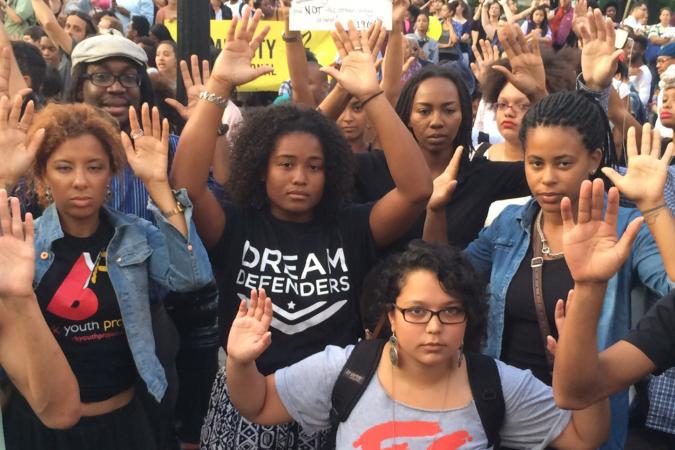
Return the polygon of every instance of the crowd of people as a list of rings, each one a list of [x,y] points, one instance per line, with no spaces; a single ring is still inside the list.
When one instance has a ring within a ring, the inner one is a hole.
[[[375,19],[367,30],[337,22],[333,33],[335,60],[324,67],[289,24],[290,0],[209,0],[211,20],[231,20],[222,48],[211,47],[211,59],[180,60],[177,45],[165,24],[178,20],[178,0],[0,0],[0,240],[0,415],[8,450],[348,449],[408,448],[413,449],[666,449],[675,447],[675,148],[675,28],[669,7],[660,8],[657,23],[650,26],[646,4],[563,0],[497,1],[392,0],[391,30]],[[274,93],[242,92],[240,87],[272,72],[272,67],[252,63],[270,29],[268,21],[284,21],[283,45],[290,76]]]

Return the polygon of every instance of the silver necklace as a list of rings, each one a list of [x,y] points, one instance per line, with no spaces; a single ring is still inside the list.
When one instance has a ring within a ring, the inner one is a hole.
[[[563,252],[556,253],[552,253],[550,248],[548,245],[542,229],[543,212],[540,208],[536,221],[536,230],[539,236],[542,243],[542,254],[554,260],[563,258],[564,256]]]

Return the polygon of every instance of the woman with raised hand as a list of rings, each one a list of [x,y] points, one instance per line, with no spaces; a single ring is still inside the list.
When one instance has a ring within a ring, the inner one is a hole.
[[[377,449],[381,448],[440,449],[491,449],[497,440],[501,446],[517,448],[595,449],[607,436],[609,411],[606,400],[579,411],[570,412],[555,408],[552,390],[529,373],[477,353],[485,327],[487,309],[484,301],[485,284],[462,255],[446,246],[437,246],[420,242],[411,244],[402,254],[390,257],[377,271],[377,281],[365,295],[391,331],[389,341],[368,341],[343,348],[331,345],[301,361],[265,376],[256,368],[256,360],[275,340],[268,330],[273,318],[272,302],[264,290],[252,290],[250,302],[242,301],[228,339],[227,359],[228,381],[233,401],[245,417],[262,424],[283,423],[293,419],[308,429],[319,430],[337,426],[335,448]],[[362,387],[359,397],[348,396],[343,402],[357,400],[347,417],[336,423],[333,408],[341,408],[339,398],[333,394],[345,377]],[[378,348],[372,353],[361,353],[360,358],[370,358],[351,368],[347,358],[365,346]],[[497,387],[490,390],[492,397],[482,396],[478,382]],[[366,366],[376,371],[370,379],[360,380]],[[492,422],[493,412],[485,409],[500,409],[503,414]],[[346,363],[350,368],[349,374],[341,375]]]
[[[454,192],[437,190],[427,206],[426,218],[433,214],[438,233],[435,238],[463,248],[476,238],[483,227],[490,205],[496,200],[520,197],[529,194],[521,162],[491,162],[482,157],[470,158],[472,121],[473,117],[470,94],[460,73],[440,67],[425,67],[408,80],[402,90],[396,108],[402,122],[408,125],[418,144],[434,179],[454,173],[453,184],[441,183],[436,185],[451,187]],[[508,74],[507,79],[523,93],[531,105],[547,94],[545,73],[538,47],[533,50],[519,44],[525,40],[518,26],[504,26],[502,33],[512,41],[518,41],[518,53],[512,51],[510,46],[504,45],[510,55],[512,72],[503,67],[492,66]],[[388,166],[381,151],[358,155],[358,169],[356,183],[357,198],[362,201],[372,201],[383,197],[393,184]],[[420,238],[423,234],[424,217],[422,215],[404,239]],[[483,40],[483,48],[492,54],[489,45]],[[514,37],[512,27],[519,33]]]
[[[4,371],[13,385],[44,425],[56,429],[71,428],[80,418],[80,404],[78,383],[65,357],[44,318],[32,287],[35,264],[33,217],[29,212],[22,224],[19,199],[12,197],[8,199],[7,192],[0,188],[0,270],[3,275],[0,281],[0,371]],[[34,144],[40,143],[35,139]]]
[[[613,153],[607,117],[601,105],[586,93],[564,91],[550,95],[533,105],[521,122],[520,139],[524,149],[525,174],[533,199],[522,206],[509,206],[467,248],[466,253],[476,270],[490,277],[490,308],[486,353],[516,367],[530,370],[545,383],[551,384],[552,356],[546,349],[547,335],[557,335],[554,313],[557,300],[565,297],[574,284],[573,274],[566,261],[563,247],[564,229],[561,214],[561,200],[566,196],[576,212],[589,193],[579,189],[598,176],[601,168],[611,165]],[[630,327],[630,296],[632,287],[642,285],[662,296],[675,285],[664,270],[661,255],[666,250],[659,241],[655,241],[648,227],[641,227],[631,249],[630,257],[609,280],[605,296],[606,300],[598,335],[600,348],[605,348],[620,339]],[[614,46],[614,28],[597,10],[586,18],[591,28],[584,27],[584,51],[582,55],[583,79],[595,92],[609,86],[618,54]],[[606,448],[622,448],[627,428],[628,397],[626,391],[612,398],[612,431]],[[613,231],[606,227],[606,233],[621,234],[640,213],[634,209],[617,207],[618,198],[615,191],[607,200],[608,207],[617,209]],[[596,180],[594,189],[602,189],[602,180]],[[596,203],[602,198],[601,191],[595,197]],[[428,222],[425,231],[434,230]],[[427,214],[427,221],[435,218]],[[505,40],[505,49],[511,45]]]
[[[186,187],[195,204],[196,228],[209,249],[221,289],[220,325],[225,333],[233,321],[241,298],[247,298],[251,288],[264,287],[275,296],[275,317],[271,327],[275,343],[259,358],[259,369],[267,374],[331,345],[348,345],[363,335],[358,300],[363,278],[375,260],[374,249],[386,246],[402,235],[422,211],[431,192],[431,178],[415,141],[380,90],[366,34],[336,26],[335,41],[342,60],[341,72],[326,69],[362,106],[379,137],[397,185],[386,197],[374,204],[352,206],[349,200],[352,178],[352,151],[335,124],[316,111],[287,106],[271,107],[255,111],[246,118],[233,141],[229,191],[234,202],[221,201],[208,189],[207,182],[222,112],[233,89],[270,71],[270,67],[254,68],[249,63],[268,30],[255,34],[262,12],[256,11],[252,18],[246,9],[242,19],[233,21],[226,44],[216,62],[201,97],[182,134],[172,173],[173,185]],[[223,371],[214,385],[209,413],[202,434],[202,448],[238,448],[264,446],[283,449],[292,442],[307,448],[319,448],[322,438],[304,433],[296,424],[263,429],[242,419],[230,402]]]
[[[150,424],[133,390],[139,376],[158,402],[162,400],[167,386],[165,374],[155,352],[149,292],[152,283],[174,291],[193,291],[209,283],[212,277],[207,255],[190,221],[191,205],[184,191],[173,194],[167,179],[168,149],[168,121],[160,122],[158,110],[143,106],[140,126],[134,108],[130,109],[131,138],[123,133],[121,137],[114,120],[100,110],[87,104],[50,105],[36,116],[28,132],[26,119],[17,123],[21,102],[14,102],[10,114],[6,97],[0,103],[1,117],[9,117],[9,126],[0,127],[0,133],[6,145],[18,152],[32,139],[42,139],[36,149],[32,172],[35,189],[47,208],[35,224],[35,270],[33,288],[45,319],[72,368],[80,388],[79,408],[83,418],[74,427],[63,431],[49,429],[40,422],[21,395],[14,396],[8,405],[5,428],[8,448],[72,450],[86,449],[145,450],[156,448]],[[148,189],[157,227],[135,216],[124,214],[105,206],[111,180],[123,165],[123,149],[130,165]]]

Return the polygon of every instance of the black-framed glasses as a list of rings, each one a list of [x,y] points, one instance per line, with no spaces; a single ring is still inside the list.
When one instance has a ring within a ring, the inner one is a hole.
[[[111,87],[117,80],[124,88],[135,88],[140,86],[140,78],[138,74],[134,73],[127,73],[116,75],[109,72],[100,72],[98,73],[86,74],[82,76],[93,84],[100,87]]]
[[[409,323],[418,324],[428,324],[434,316],[438,317],[439,321],[443,324],[449,325],[462,323],[466,321],[467,317],[465,309],[457,306],[450,306],[440,310],[436,311],[421,307],[400,308],[399,306],[394,305],[397,310],[401,312],[404,320]]]
[[[531,105],[527,103],[520,103],[512,104],[504,102],[498,102],[496,105],[496,110],[504,112],[509,108],[513,110],[514,112],[519,113],[523,113],[527,112]]]

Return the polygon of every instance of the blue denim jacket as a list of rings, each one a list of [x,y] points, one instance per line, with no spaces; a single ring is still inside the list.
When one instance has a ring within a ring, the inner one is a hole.
[[[466,248],[466,254],[478,272],[490,275],[487,341],[484,353],[499,359],[501,354],[505,315],[505,299],[509,286],[531,243],[531,227],[540,206],[532,198],[527,204],[521,206],[513,205],[506,208],[495,220],[490,227],[483,229],[477,238]],[[607,348],[626,335],[630,327],[630,297],[632,287],[641,282],[649,289],[662,296],[675,286],[664,271],[663,262],[652,236],[644,223],[633,245],[631,255],[618,272],[609,280],[598,327],[598,345],[600,350]],[[609,442],[605,448],[623,448],[627,422],[627,393],[620,393],[612,398],[612,417],[613,427]],[[630,222],[641,214],[637,209],[619,208],[617,232],[620,237]]]
[[[114,234],[108,246],[108,274],[118,301],[130,349],[137,369],[149,391],[159,402],[163,398],[167,385],[165,373],[155,353],[155,343],[152,329],[149,290],[150,283],[157,283],[177,292],[193,291],[211,282],[213,278],[211,267],[206,251],[191,221],[192,205],[185,191],[181,190],[177,198],[186,208],[184,213],[188,226],[188,238],[183,237],[150,201],[148,207],[153,212],[157,227],[145,220],[104,206],[103,209],[114,229]],[[52,203],[35,223],[36,233],[35,237],[36,263],[33,287],[36,288],[54,260],[51,244],[64,236],[56,208]]]

